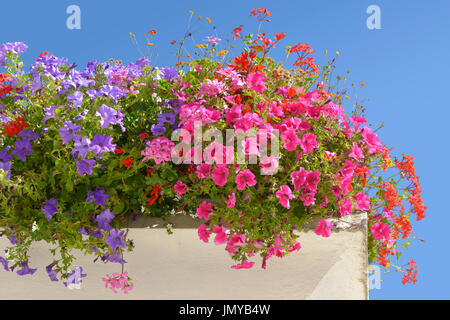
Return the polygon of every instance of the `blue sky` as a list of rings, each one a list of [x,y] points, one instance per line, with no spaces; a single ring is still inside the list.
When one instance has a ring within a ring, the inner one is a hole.
[[[271,23],[265,25],[265,30],[270,34],[285,32],[287,36],[274,51],[274,58],[284,59],[284,46],[307,41],[316,51],[316,60],[323,65],[336,51],[340,51],[337,73],[343,76],[347,70],[351,71],[348,85],[362,81],[368,86],[348,93],[351,98],[371,98],[366,104],[368,120],[376,126],[383,122],[386,126],[377,133],[386,145],[395,147],[394,152],[411,154],[415,157],[417,174],[421,177],[424,204],[428,206],[427,217],[419,223],[413,223],[414,234],[427,242],[414,242],[404,257],[413,257],[419,266],[417,285],[402,285],[399,274],[382,274],[382,288],[370,292],[371,299],[450,299],[448,291],[449,281],[445,273],[450,262],[447,236],[450,217],[446,203],[449,159],[447,122],[450,115],[447,96],[448,88],[450,42],[448,36],[450,29],[450,2],[445,0],[424,1],[390,0],[305,1],[301,0],[253,1],[244,0],[214,1],[146,1],[130,0],[126,1],[46,0],[47,1],[7,2],[2,4],[2,17],[0,21],[0,43],[23,40],[29,47],[24,59],[28,65],[44,50],[66,58],[83,68],[89,60],[103,61],[113,57],[128,62],[137,60],[140,56],[130,40],[129,32],[133,32],[142,45],[145,40],[144,34],[151,29],[157,29],[156,39],[158,56],[152,58],[153,65],[164,66],[174,64],[172,40],[179,40],[185,32],[190,10],[201,16],[212,18],[211,25],[204,21],[194,30],[194,37],[199,44],[207,35],[213,34],[212,25],[216,26],[218,37],[225,39],[235,27],[244,24],[243,34],[257,31],[257,21],[249,18],[249,12],[255,7],[265,7],[273,13]],[[81,30],[69,30],[66,26],[66,8],[73,3],[81,8]],[[381,30],[369,30],[366,25],[367,7],[373,4],[381,8]],[[326,48],[329,53],[327,57],[323,52]],[[351,105],[343,105],[349,111]]]

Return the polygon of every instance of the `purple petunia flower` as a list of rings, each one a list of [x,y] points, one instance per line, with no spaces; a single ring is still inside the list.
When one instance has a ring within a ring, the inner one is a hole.
[[[33,75],[33,81],[31,87],[31,89],[32,91],[34,95],[36,91],[42,89],[44,87],[41,81],[41,76],[42,75],[37,74]]]
[[[13,233],[9,239],[10,243],[13,245],[17,244],[17,241],[14,234]]]
[[[101,155],[106,151],[114,152],[116,147],[116,145],[112,143],[113,138],[108,136],[104,136],[99,134],[97,134],[92,138],[90,149],[96,151],[97,155]]]
[[[72,121],[65,121],[64,126],[58,130],[60,134],[64,144],[68,145],[72,139],[75,142],[80,140],[81,136],[82,135],[76,134],[76,133],[81,130],[81,126],[75,125],[77,124],[70,122]]]
[[[44,124],[47,120],[51,118],[55,118],[56,116],[55,111],[58,106],[50,106],[45,108],[45,113],[44,118],[42,122]]]
[[[68,95],[67,97],[67,101],[73,103],[73,107],[76,108],[80,107],[82,105],[83,97],[83,93],[79,91],[75,91],[72,95]]]
[[[84,71],[84,74],[87,75],[93,75],[94,71],[95,72],[98,65],[99,64],[97,60],[96,62],[94,59],[94,61],[90,61],[88,62],[86,67]]]
[[[78,233],[83,235],[87,235],[85,228],[80,228],[76,231],[78,231]]]
[[[114,218],[115,217],[114,213],[109,210],[111,209],[107,209],[103,211],[95,218],[95,220],[98,224],[99,228],[105,231],[109,231],[113,228],[110,225],[110,223]]]
[[[78,169],[78,174],[82,177],[85,172],[87,175],[92,175],[93,171],[93,167],[96,163],[96,161],[94,160],[85,160],[83,159],[76,162],[76,165]]]
[[[71,154],[74,156],[75,160],[78,158],[78,155],[81,155],[82,159],[85,159],[87,154],[90,150],[90,140],[85,136],[83,136],[83,138],[81,140],[74,143],[74,147]]]
[[[73,118],[73,120],[77,121],[80,120],[84,119],[84,118],[87,114],[89,110],[88,109],[84,109],[83,111]]]
[[[58,281],[57,277],[56,276],[56,270],[52,270],[52,269],[55,265],[55,263],[51,263],[50,265],[46,266],[46,270],[48,275],[52,282],[53,281]]]
[[[168,67],[164,68],[161,68],[160,70],[162,74],[162,78],[164,78],[166,80],[170,80],[177,77],[178,75],[178,71],[175,69]]]
[[[21,263],[22,269],[18,270],[16,273],[21,276],[29,274],[32,275],[37,271],[37,269],[33,269],[28,266],[28,261],[26,261]]]
[[[103,95],[105,95],[109,97],[113,100],[115,104],[117,104],[117,100],[120,98],[126,97],[127,95],[121,88],[117,86],[106,85],[105,84],[99,92]]]
[[[110,196],[104,192],[106,191],[102,189],[101,190],[98,186],[94,194],[94,197],[96,201],[96,205],[106,206],[106,202]]]
[[[82,278],[87,276],[87,275],[82,273],[82,267],[78,267],[74,269],[68,277],[66,282],[63,282],[65,286],[71,288],[71,285],[80,285],[82,281],[81,277]]]
[[[124,264],[126,263],[126,261],[122,259],[121,255],[118,253],[116,254],[107,254],[102,256],[101,259],[104,262],[111,262],[115,263]]]
[[[0,152],[0,169],[2,169],[7,172],[6,177],[8,179],[10,178],[11,162],[11,160],[14,158],[6,151],[10,148],[6,148]]]
[[[161,124],[157,123],[159,124],[153,124],[151,127],[151,131],[154,136],[158,136],[163,134],[166,130],[166,129],[164,125],[165,124]]]
[[[3,266],[6,271],[10,271],[8,265],[8,261],[2,257],[0,257],[0,262]]]
[[[158,114],[158,123],[169,123],[172,125],[174,125],[175,121],[175,117],[176,117],[175,113],[160,113],[162,114]]]
[[[91,227],[88,232],[88,234],[90,234],[92,236],[101,239],[99,238],[103,238],[103,235],[101,231],[100,230],[96,230],[96,232],[92,232],[92,231]]]
[[[58,199],[53,199],[51,200],[47,200],[45,205],[42,209],[44,212],[44,214],[48,221],[50,221],[50,220],[57,211],[58,213],[57,200]]]
[[[106,129],[110,124],[114,124],[117,123],[117,119],[116,114],[117,116],[117,112],[115,109],[111,108],[104,104],[99,107],[99,109],[95,115],[101,117],[100,124],[101,122],[101,128]]]
[[[22,137],[23,139],[35,141],[35,140],[39,139],[39,135],[32,131],[33,130],[26,129],[28,130],[21,131],[18,135]]]
[[[121,248],[125,249],[127,247],[126,246],[123,240],[123,236],[125,232],[126,231],[120,231],[116,229],[112,230],[114,231],[111,231],[105,241],[111,248],[114,252],[120,247]]]
[[[92,202],[94,199],[95,197],[96,203],[94,204],[104,206],[106,205],[106,202],[110,196],[104,192],[106,191],[102,189],[98,187],[97,187],[95,192],[90,190],[88,191],[88,195],[86,201],[88,203]]]
[[[1,45],[0,46],[0,66],[2,66],[5,64],[7,52],[8,53],[10,52],[16,55],[18,55],[26,51],[28,47],[27,45],[22,42],[12,42],[10,43],[5,43]]]
[[[86,91],[86,93],[92,101],[93,100],[97,97],[100,96],[102,96],[102,92],[101,94],[98,90],[92,89],[90,89]]]
[[[24,162],[26,162],[26,158],[25,156],[33,153],[29,140],[24,138],[20,140],[16,140],[16,148],[17,149],[13,150],[12,154],[19,157],[19,159],[23,161]]]

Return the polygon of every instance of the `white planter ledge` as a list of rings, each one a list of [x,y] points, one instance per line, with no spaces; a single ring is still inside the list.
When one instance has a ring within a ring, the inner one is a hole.
[[[120,272],[120,265],[114,263],[92,262],[92,257],[79,255],[77,262],[87,274],[80,289],[69,290],[60,282],[50,282],[45,269],[52,259],[47,244],[43,242],[32,244],[30,266],[39,269],[34,275],[19,276],[12,272],[0,271],[0,299],[180,299],[185,300],[206,299],[253,299],[257,300],[324,299],[368,299],[367,280],[367,230],[365,214],[358,214],[340,219],[348,222],[338,222],[329,239],[318,236],[311,230],[300,232],[301,250],[281,259],[276,257],[269,259],[265,270],[261,268],[261,259],[255,256],[250,260],[256,262],[252,269],[235,270],[230,268],[234,263],[224,249],[225,245],[217,246],[212,243],[206,244],[199,240],[195,226],[200,224],[187,216],[180,216],[171,221],[175,224],[174,233],[169,236],[159,221],[151,218],[139,219],[132,223],[129,236],[135,243],[135,251],[125,254],[125,268],[133,279],[135,286],[129,294],[114,294],[110,289],[106,289],[101,279],[107,273]],[[0,249],[9,246],[9,242],[4,236],[0,241]]]

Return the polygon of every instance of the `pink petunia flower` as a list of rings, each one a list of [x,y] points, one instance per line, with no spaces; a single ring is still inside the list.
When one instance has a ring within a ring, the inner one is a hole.
[[[355,170],[357,167],[357,163],[355,163],[350,160],[346,160],[346,164],[344,166],[340,171],[340,172],[344,178],[349,178],[353,177]]]
[[[342,217],[346,215],[351,215],[352,213],[353,202],[348,198],[345,198],[342,203],[339,204],[340,213],[340,217]]]
[[[232,208],[235,207],[236,203],[236,197],[234,192],[230,194],[228,200],[225,201],[226,204],[228,208]]]
[[[364,158],[363,150],[354,142],[353,141],[353,146],[351,152],[349,153],[349,157],[354,158],[356,160],[363,158]]]
[[[307,154],[311,153],[318,145],[317,140],[315,135],[311,133],[305,133],[302,137],[301,142],[300,140],[300,145],[304,153]]]
[[[209,178],[211,169],[211,165],[206,163],[204,163],[197,166],[196,170],[196,174],[199,179],[202,179]]]
[[[248,269],[252,268],[255,263],[256,262],[252,262],[246,261],[240,264],[234,265],[230,268],[237,269]]]
[[[390,230],[389,226],[382,222],[377,222],[372,226],[370,230],[371,230],[375,239],[383,239],[389,240],[390,238]]]
[[[179,196],[187,192],[187,185],[185,184],[180,180],[178,180],[176,184],[173,187],[174,191],[176,192],[177,196]]]
[[[262,72],[258,72],[254,73],[250,73],[247,77],[247,84],[249,88],[257,92],[261,93],[266,90],[264,75]]]
[[[225,243],[227,240],[228,236],[226,232],[226,229],[222,226],[215,226],[213,230],[213,231],[216,235],[214,241],[215,244],[218,245]]]
[[[315,230],[315,233],[318,235],[325,237],[329,237],[331,234],[331,229],[333,225],[330,221],[323,219],[319,221],[318,225]]]
[[[241,247],[245,245],[245,234],[238,234],[236,233],[231,236],[228,241],[225,249],[228,253],[229,251],[230,256],[233,256],[236,251],[237,251],[238,247]]]
[[[306,188],[301,195],[299,197],[300,200],[304,202],[302,203],[306,206],[310,206],[314,204],[315,204],[315,196],[316,192],[315,190],[311,191],[307,191]]]
[[[293,171],[291,174],[291,180],[295,190],[297,191],[301,189],[306,180],[306,175],[307,171],[302,167],[300,167],[298,171]]]
[[[365,118],[356,116],[352,116],[351,118],[350,116],[350,120],[357,130],[360,125],[368,123],[367,122],[367,120]]]
[[[288,185],[282,185],[278,191],[277,190],[276,195],[279,199],[279,201],[284,208],[290,209],[290,205],[289,200],[296,197],[292,194],[292,192]]]
[[[202,224],[202,225],[198,227],[198,235],[200,239],[206,243],[208,242],[210,234],[210,231],[207,229],[205,224]]]
[[[301,142],[301,141],[298,137],[295,130],[291,129],[287,129],[289,130],[285,130],[282,134],[282,138],[284,143],[284,148],[289,151],[294,151],[296,148]]]
[[[212,204],[211,203],[207,203],[206,200],[197,208],[197,213],[199,218],[204,218],[202,219],[208,220],[211,213],[212,214],[214,212],[212,208]]]
[[[316,170],[312,171],[308,171],[306,175],[305,183],[304,184],[304,188],[308,191],[312,192],[317,190],[317,186],[321,179],[320,178],[321,173],[319,170]]]
[[[364,127],[362,131],[362,135],[365,142],[368,147],[369,152],[374,153],[381,151],[382,147],[379,137],[374,133],[373,134],[372,129],[365,127]]]
[[[270,175],[276,173],[278,166],[279,163],[277,158],[273,156],[263,156],[259,164],[261,166],[261,170],[263,175]]]
[[[244,171],[239,172],[236,178],[237,189],[241,191],[248,185],[249,186],[255,186],[256,184],[255,175],[248,169],[242,170]]]
[[[350,177],[345,177],[347,178],[342,179],[340,184],[340,188],[342,195],[345,195],[349,193],[350,191],[352,178]]]
[[[217,165],[213,170],[211,175],[213,180],[217,186],[224,186],[227,182],[227,178],[229,174],[229,169],[225,166],[227,165]]]
[[[295,241],[294,242],[294,243],[292,247],[288,250],[289,252],[298,251],[301,249],[301,246],[299,242]]]
[[[354,196],[353,197],[355,200],[355,208],[358,210],[362,210],[366,211],[370,209],[370,201],[369,196],[363,193],[364,192],[360,192]]]
[[[236,104],[225,112],[225,114],[226,124],[229,125],[233,123],[242,117],[242,105],[238,104]]]

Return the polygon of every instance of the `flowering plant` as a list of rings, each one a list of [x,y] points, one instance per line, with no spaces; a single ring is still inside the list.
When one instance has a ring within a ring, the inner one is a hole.
[[[46,268],[51,280],[75,278],[81,282],[82,270],[73,271],[72,248],[122,266],[122,272],[102,279],[116,293],[118,288],[127,293],[133,286],[123,267],[123,253],[134,248],[125,229],[129,220],[139,214],[167,217],[183,210],[192,212],[204,222],[198,229],[199,238],[206,243],[214,236],[214,244],[222,245],[236,263],[232,269],[253,268],[253,256],[260,255],[263,269],[272,256],[282,257],[301,248],[296,230],[301,230],[305,223],[315,221],[317,236],[329,237],[334,226],[329,218],[361,213],[368,215],[369,239],[369,260],[390,269],[391,265],[404,273],[403,282],[415,282],[417,270],[412,259],[407,267],[395,266],[390,260],[392,256],[400,257],[400,249],[408,246],[412,233],[409,213],[415,213],[417,221],[423,218],[426,208],[421,201],[421,190],[411,156],[391,157],[390,151],[367,124],[362,106],[357,103],[350,114],[345,114],[342,104],[346,94],[330,84],[335,58],[321,69],[313,58],[314,52],[309,45],[300,43],[286,48],[287,57],[295,55],[294,69],[289,71],[270,57],[270,52],[285,36],[284,32],[271,38],[259,31],[262,23],[269,21],[271,13],[262,7],[250,12],[259,21],[258,34],[242,36],[243,24],[233,30],[233,40],[242,39],[244,50],[234,58],[224,60],[232,48],[219,49],[221,39],[216,36],[207,37],[204,44],[196,44],[196,59],[183,63],[182,48],[189,32],[179,45],[177,68],[153,68],[146,57],[128,65],[113,60],[104,63],[90,62],[83,72],[45,51],[26,74],[19,56],[27,48],[23,43],[10,43],[0,46],[0,62],[8,71],[0,75],[1,118],[4,128],[0,142],[1,195],[0,204],[0,234],[7,236],[13,245],[0,260],[8,271],[20,266],[19,274],[33,274],[36,270],[29,267],[28,249],[32,241],[44,240],[56,244],[60,255]],[[385,177],[388,169],[398,171],[391,177]],[[409,183],[405,188],[402,179]]]

